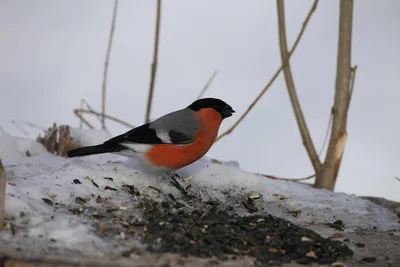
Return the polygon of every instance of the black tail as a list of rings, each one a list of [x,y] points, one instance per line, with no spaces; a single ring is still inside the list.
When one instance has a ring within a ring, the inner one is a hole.
[[[67,152],[68,157],[74,157],[90,155],[106,153],[113,152],[115,152],[115,147],[109,145],[101,144],[99,145],[83,147],[71,150]]]

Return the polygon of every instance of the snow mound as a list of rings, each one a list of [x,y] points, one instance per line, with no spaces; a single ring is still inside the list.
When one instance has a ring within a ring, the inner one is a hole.
[[[62,249],[79,249],[87,254],[96,254],[108,248],[119,246],[120,242],[110,242],[96,235],[90,221],[80,212],[82,207],[97,210],[104,199],[123,212],[135,203],[135,197],[123,190],[125,185],[132,185],[141,193],[149,196],[158,201],[162,201],[162,196],[156,194],[155,189],[178,196],[179,191],[169,183],[169,179],[145,172],[136,160],[113,155],[99,155],[70,159],[52,155],[46,151],[44,147],[36,141],[14,137],[0,128],[0,156],[8,176],[6,203],[6,217],[13,225],[14,231],[0,233],[1,242],[13,248],[21,245],[21,238],[28,236],[33,244],[43,241]],[[231,204],[239,215],[245,215],[249,213],[242,205],[240,199],[245,199],[253,193],[259,193],[261,197],[254,202],[259,212],[281,217],[303,226],[331,223],[341,219],[349,232],[359,228],[375,228],[385,230],[399,227],[392,215],[384,208],[364,199],[351,195],[315,189],[305,184],[268,179],[264,177],[241,170],[236,162],[217,162],[205,157],[197,162],[180,170],[179,174],[187,179],[181,183],[192,185],[191,191],[205,200],[216,200]],[[72,129],[73,138],[88,146],[111,137],[105,131]],[[140,213],[131,215],[140,217]],[[78,210],[75,214],[70,210]],[[26,151],[30,152],[28,157]]]

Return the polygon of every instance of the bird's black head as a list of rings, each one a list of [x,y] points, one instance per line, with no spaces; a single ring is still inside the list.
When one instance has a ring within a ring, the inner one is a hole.
[[[195,101],[190,105],[189,104],[188,108],[194,111],[198,111],[201,109],[208,108],[212,108],[221,114],[222,118],[224,119],[230,117],[235,112],[230,105],[229,105],[225,102],[219,99],[213,98],[202,98],[204,99],[199,99]]]

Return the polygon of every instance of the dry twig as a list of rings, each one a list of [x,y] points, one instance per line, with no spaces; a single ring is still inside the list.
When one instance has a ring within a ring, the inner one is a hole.
[[[148,94],[147,109],[146,107],[145,123],[150,122],[150,118],[152,103],[155,80],[157,69],[158,59],[159,37],[160,28],[161,12],[161,0],[157,0],[157,6],[156,25],[155,34],[154,47],[153,58],[153,62],[151,66],[151,74],[150,85]]]
[[[311,161],[314,168],[317,173],[321,167],[321,163],[317,153],[311,137],[299,102],[294,83],[291,69],[290,65],[289,56],[287,45],[286,30],[285,19],[284,4],[284,0],[277,0],[278,23],[279,27],[279,39],[282,62],[285,66],[283,70],[288,91],[292,105],[296,118],[303,142]]]
[[[92,110],[78,109],[74,109],[74,114],[80,118],[84,124],[86,124],[89,128],[93,129],[94,128],[93,125],[88,122],[89,121],[85,119],[82,114],[84,113],[88,114],[92,114],[98,116],[103,116],[102,114],[96,111]],[[135,127],[131,124],[125,121],[119,119],[110,115],[104,114],[104,117],[125,126],[129,128],[133,128]]]
[[[213,81],[217,75],[217,71],[214,71],[213,73],[201,91],[198,96],[197,99],[199,99],[203,97],[205,93],[208,89]]]
[[[269,82],[250,105],[242,116],[227,130],[219,136],[216,140],[217,141],[229,134],[234,130],[247,115],[261,98],[264,94],[270,87],[277,78],[285,66],[284,62],[278,69],[273,76]],[[290,50],[288,60],[291,57],[298,45],[312,16],[316,9],[317,8],[318,0],[315,0],[307,16],[297,37],[295,42]]]
[[[85,109],[85,105],[86,107],[89,111],[94,111],[94,110],[85,99],[81,99],[80,105],[80,109]],[[80,119],[80,128],[84,127],[83,126],[83,120],[78,116]],[[102,117],[104,116],[98,115],[100,116],[96,116],[99,120],[101,124],[102,121]]]
[[[6,189],[6,182],[7,178],[6,177],[6,173],[3,165],[1,159],[0,160],[0,230],[2,230],[4,226],[5,210]]]
[[[109,37],[108,42],[108,44],[104,66],[103,80],[102,87],[102,110],[101,112],[102,116],[101,120],[102,128],[105,129],[105,118],[104,118],[106,102],[106,90],[107,82],[108,70],[109,62],[111,51],[114,33],[116,20],[118,5],[118,1],[120,0],[114,0],[114,6],[111,25]]]
[[[30,134],[26,131],[25,131],[21,125],[23,125],[40,130],[41,131],[45,131],[45,128],[37,125],[33,123],[22,120],[14,120],[14,119],[10,121],[14,124],[14,126],[17,128],[26,136],[27,136]]]
[[[315,174],[310,175],[306,177],[300,178],[283,178],[271,175],[261,174],[257,174],[265,177],[266,177],[270,179],[276,180],[291,181],[302,181],[314,178],[315,176]]]

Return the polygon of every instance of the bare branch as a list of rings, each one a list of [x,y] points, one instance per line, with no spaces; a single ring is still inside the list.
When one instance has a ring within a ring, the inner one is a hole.
[[[21,125],[23,125],[40,130],[41,131],[45,131],[45,128],[37,125],[33,123],[21,120],[13,120],[15,119],[11,120],[11,121],[17,129],[18,128],[25,136],[29,136],[29,133],[26,131],[24,129]]]
[[[74,114],[80,118],[88,127],[92,129],[94,128],[93,125],[88,122],[82,115],[82,113],[91,114],[98,116],[103,116],[101,113],[92,110],[78,109],[74,109]],[[133,125],[129,123],[112,116],[105,114],[104,115],[104,117],[108,119],[121,124],[129,128],[134,128],[134,126]]]
[[[277,78],[283,69],[285,65],[283,64],[282,64],[275,73],[271,79],[268,83],[250,105],[242,116],[227,130],[219,136],[216,140],[217,141],[224,137],[225,136],[233,132],[233,131],[247,115],[261,98],[270,87]],[[317,8],[318,0],[315,0],[303,24],[298,36],[289,53],[289,60],[292,55],[297,47],[313,14]]]
[[[82,112],[83,114],[82,110],[84,109],[77,109],[73,110],[74,114],[79,118],[80,122],[81,125],[82,123],[89,127],[90,129],[94,129],[94,126],[87,120],[83,117]],[[97,113],[100,114],[101,116],[101,113]],[[89,110],[88,112],[90,112]]]
[[[323,168],[319,174],[318,172],[315,182],[314,187],[318,188],[322,188],[330,190],[334,190],[338,173],[340,168],[341,163],[347,138],[347,119],[353,86],[354,85],[351,79],[355,77],[355,71],[351,67],[352,26],[353,22],[353,0],[340,0],[339,34],[336,77],[334,106],[332,110],[333,118],[330,141],[328,147]]]
[[[331,110],[331,114],[329,117],[328,127],[327,127],[323,144],[322,145],[321,149],[318,154],[319,157],[321,157],[322,153],[323,152],[326,145],[327,144],[330,131],[332,125],[333,115],[333,106]],[[350,99],[347,106],[347,109],[349,109],[351,99],[353,92],[354,87],[354,83],[356,78],[357,65],[356,65],[350,70],[352,71],[352,75],[349,92],[350,92]],[[345,126],[347,122],[347,121],[346,121]],[[346,119],[347,120],[347,116]]]
[[[270,179],[276,180],[291,181],[302,181],[314,178],[315,176],[315,174],[310,175],[306,177],[300,178],[283,178],[271,175],[259,174],[257,174],[265,177],[266,177]]]
[[[155,80],[157,70],[158,58],[159,36],[160,29],[161,11],[161,0],[157,0],[157,6],[156,25],[155,34],[154,47],[153,58],[153,62],[151,66],[151,77],[149,90],[148,95],[148,99],[145,118],[145,123],[150,122],[150,118],[152,103]]]
[[[80,104],[80,109],[85,109],[85,105],[88,110],[92,111],[94,110],[85,99],[81,99]],[[102,121],[102,116],[97,116],[98,120],[99,118],[100,124]],[[84,121],[80,120],[80,128],[84,127],[83,126],[83,122]]]
[[[217,71],[215,70],[203,88],[199,94],[197,98],[198,99],[202,98],[217,75]]]
[[[396,177],[394,178],[399,181],[400,181],[400,178]]]
[[[317,173],[321,166],[321,163],[318,156],[314,145],[306,122],[299,102],[294,83],[291,69],[290,64],[288,50],[287,46],[286,29],[285,21],[284,4],[284,0],[277,0],[278,23],[279,27],[279,39],[282,62],[285,66],[283,70],[288,91],[292,105],[296,118],[300,132],[303,142],[313,166]]]
[[[0,158],[0,230],[2,230],[4,226],[5,201],[6,197],[6,183],[7,179],[5,170],[1,160]]]
[[[111,51],[112,46],[115,27],[116,17],[117,16],[118,2],[120,0],[114,0],[114,6],[111,25],[109,37],[108,42],[108,44],[104,66],[103,80],[102,87],[102,105],[101,114],[102,118],[101,120],[102,128],[105,129],[105,118],[104,118],[106,102],[106,88],[107,84],[108,70],[109,62]]]
[[[351,79],[351,52],[352,34],[353,12],[353,0],[340,0],[340,12],[339,35],[338,47],[337,66],[336,86],[333,113],[333,121],[331,133],[331,137],[326,158],[326,161],[331,161],[334,157],[337,144],[339,138],[346,129],[348,109],[350,102],[352,89],[349,89],[351,85],[350,81]]]

